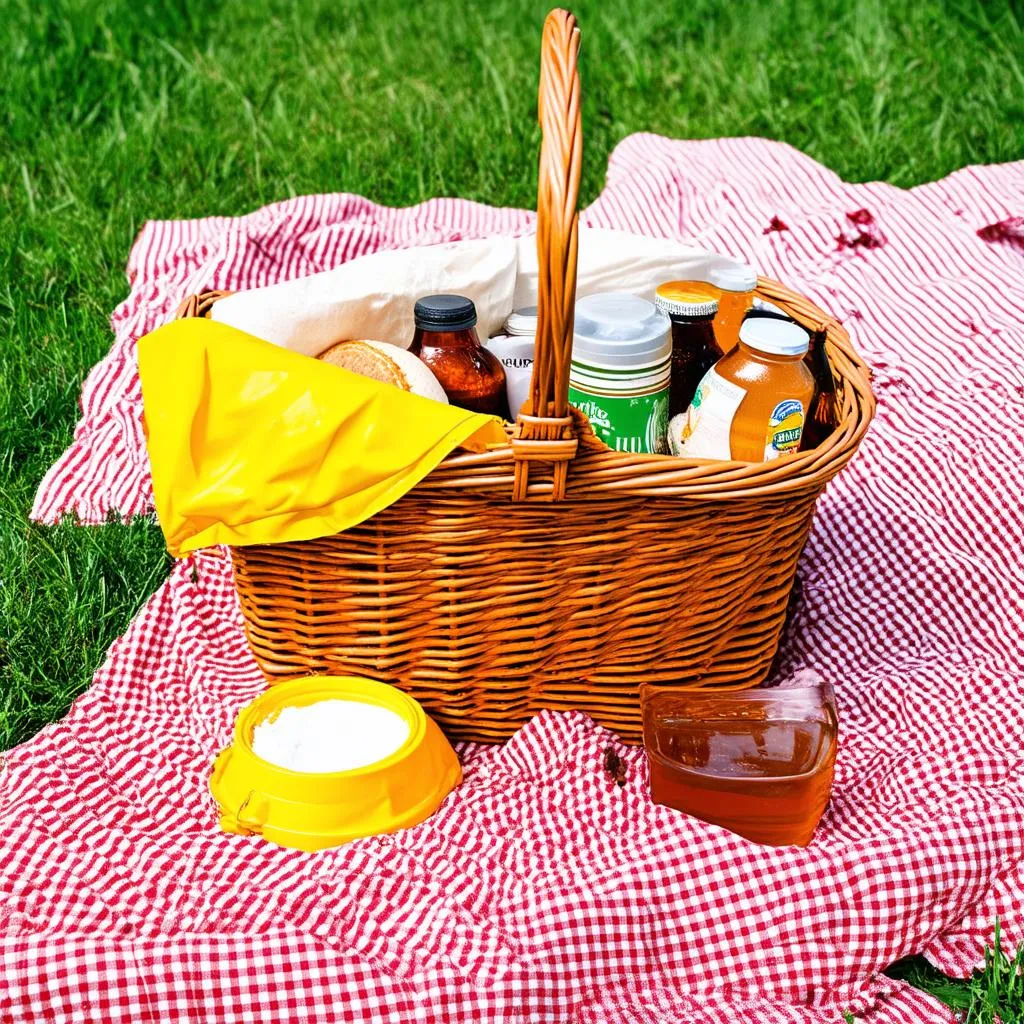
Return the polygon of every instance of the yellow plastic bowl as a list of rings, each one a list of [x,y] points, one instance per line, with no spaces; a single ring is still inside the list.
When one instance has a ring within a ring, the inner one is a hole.
[[[226,831],[246,835],[258,834],[279,845],[309,851],[336,846],[366,836],[387,833],[418,824],[430,816],[461,779],[461,767],[452,746],[415,700],[392,686],[363,678],[320,676],[276,684],[241,711],[236,722],[233,743],[215,758],[209,787],[221,810],[220,826]],[[257,756],[251,747],[255,725],[276,717],[286,706],[300,706],[333,699],[358,701],[384,707],[400,715],[409,724],[409,737],[401,747],[387,758],[360,768],[330,773],[304,773],[278,767]]]

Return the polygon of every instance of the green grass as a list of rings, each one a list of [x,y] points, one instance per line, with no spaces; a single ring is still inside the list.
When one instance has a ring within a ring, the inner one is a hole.
[[[993,946],[987,953],[985,966],[965,982],[948,978],[921,958],[912,958],[893,965],[886,973],[930,992],[953,1009],[963,1024],[1024,1024],[1024,945],[1014,955],[1006,953],[1002,948],[1000,927],[997,921],[994,931]]]
[[[81,379],[109,345],[108,313],[127,292],[122,270],[133,238],[146,218],[236,214],[289,195],[344,189],[403,206],[437,195],[459,195],[499,205],[532,206],[535,186],[537,53],[544,4],[311,0],[179,0],[175,3],[150,0],[7,0],[0,26],[0,716],[0,751],[62,715],[141,604],[164,577],[168,564],[157,530],[145,523],[94,530],[33,528],[25,522],[35,484],[71,436]],[[650,130],[681,137],[757,134],[788,141],[852,180],[886,179],[903,187],[934,179],[968,163],[1017,159],[1024,153],[1024,18],[1019,4],[810,0],[798,2],[588,0],[576,7],[584,32],[585,203],[599,192],[609,151],[628,132]]]

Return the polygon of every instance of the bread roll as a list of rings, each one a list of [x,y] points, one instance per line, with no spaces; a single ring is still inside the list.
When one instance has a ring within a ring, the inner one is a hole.
[[[392,344],[371,340],[352,340],[337,343],[320,354],[317,358],[331,364],[439,402],[448,404],[447,396],[430,369],[417,356]]]

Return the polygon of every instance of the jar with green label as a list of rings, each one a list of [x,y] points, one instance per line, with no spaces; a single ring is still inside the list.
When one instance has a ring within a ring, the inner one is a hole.
[[[584,297],[576,303],[574,339],[569,381],[569,400],[587,416],[596,435],[613,450],[640,453],[666,453],[672,346],[669,318],[648,301],[627,293],[605,293]]]

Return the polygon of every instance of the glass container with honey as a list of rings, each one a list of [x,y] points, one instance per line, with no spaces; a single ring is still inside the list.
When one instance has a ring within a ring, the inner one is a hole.
[[[746,318],[740,332],[740,344],[708,371],[700,383],[688,410],[670,421],[667,440],[672,454],[693,458],[757,462],[773,460],[798,449],[814,391],[814,378],[803,361],[808,349],[808,333],[795,322],[773,318]]]
[[[753,267],[745,264],[732,264],[711,269],[708,274],[708,281],[717,289],[718,309],[714,322],[714,331],[723,354],[730,352],[739,343],[739,331],[747,311],[751,308],[757,283],[757,274]]]
[[[808,845],[829,800],[837,745],[837,719],[832,685],[817,679],[801,680],[798,676],[791,685],[729,692],[679,689],[649,686],[642,688],[644,742],[649,766],[651,797],[656,802],[725,828],[755,842],[771,846]]]

